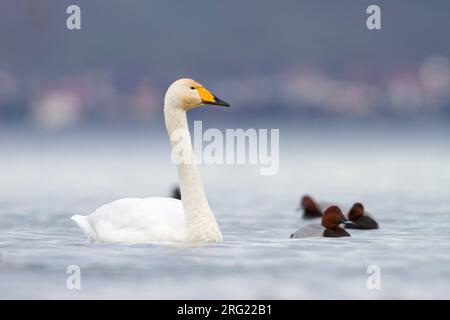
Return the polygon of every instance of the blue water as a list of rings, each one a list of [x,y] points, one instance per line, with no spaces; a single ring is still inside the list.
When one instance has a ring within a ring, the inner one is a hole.
[[[268,299],[341,298],[345,299],[414,298],[450,298],[450,153],[448,141],[450,130],[443,126],[396,128],[392,126],[355,128],[306,125],[281,128],[280,174],[273,176],[261,176],[256,165],[202,165],[200,170],[211,205],[223,232],[224,242],[216,244],[181,245],[159,244],[124,245],[89,244],[82,233],[69,218],[74,214],[87,214],[102,204],[123,197],[167,196],[178,179],[169,158],[169,149],[163,131],[142,129],[89,129],[66,132],[44,132],[27,129],[2,129],[0,136],[0,298],[61,298],[65,299],[104,298]],[[288,235],[305,223],[295,210],[300,194],[309,193],[317,199],[347,205],[360,200],[379,222],[381,229],[377,231],[350,230],[352,237],[339,239],[314,238],[290,240]],[[81,290],[68,290],[66,269],[71,264],[81,268]],[[369,265],[377,265],[381,271],[381,288],[373,291],[366,286]]]

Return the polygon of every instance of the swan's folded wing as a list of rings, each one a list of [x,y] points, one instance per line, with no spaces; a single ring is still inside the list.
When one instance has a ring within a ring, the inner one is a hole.
[[[182,204],[180,200],[169,198],[147,198],[143,199],[129,198],[118,200],[98,208],[95,212],[88,216],[89,221],[95,232],[98,241],[109,242],[118,242],[133,243],[163,241],[181,241],[186,239],[186,226],[185,217]]]

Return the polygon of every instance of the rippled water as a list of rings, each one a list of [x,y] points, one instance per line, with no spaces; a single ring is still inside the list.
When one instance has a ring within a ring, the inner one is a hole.
[[[152,244],[132,245],[88,244],[82,233],[69,218],[76,213],[87,214],[100,205],[118,198],[167,195],[176,181],[175,171],[170,162],[164,135],[149,130],[127,129],[110,131],[92,129],[61,134],[33,132],[29,130],[3,129],[0,135],[0,298],[251,298],[283,298],[290,299],[313,298],[450,298],[450,172],[449,129],[432,127],[390,130],[376,127],[350,131],[343,128],[293,128],[281,130],[281,164],[278,176],[260,177],[258,168],[253,166],[201,166],[201,172],[210,202],[224,234],[224,243],[195,245]],[[308,192],[318,199],[346,204],[361,200],[381,224],[379,231],[351,231],[352,237],[339,239],[314,238],[290,240],[288,235],[304,223],[295,211],[299,196]],[[66,269],[70,264],[81,267],[81,290],[68,290]],[[381,271],[381,290],[369,290],[366,286],[368,265],[378,265]]]

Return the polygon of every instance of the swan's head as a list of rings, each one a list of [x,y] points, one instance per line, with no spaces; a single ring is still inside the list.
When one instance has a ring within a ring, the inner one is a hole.
[[[345,223],[348,221],[343,214],[340,208],[336,206],[332,206],[328,208],[327,208],[323,214],[322,219],[322,226],[326,228],[327,229],[333,229],[337,228],[340,224]]]
[[[348,214],[348,217],[350,221],[355,221],[359,219],[360,217],[364,215],[364,210],[365,212],[364,206],[360,203],[355,203],[350,210]]]
[[[180,79],[171,84],[166,93],[165,100],[165,106],[169,105],[176,108],[181,108],[186,111],[203,105],[212,105],[229,107],[230,105],[226,102],[218,98],[212,93],[197,82],[191,79]]]

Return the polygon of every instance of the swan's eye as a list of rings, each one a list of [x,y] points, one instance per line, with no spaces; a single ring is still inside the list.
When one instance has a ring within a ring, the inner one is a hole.
[[[196,88],[192,86],[191,85],[190,89],[193,90]]]

